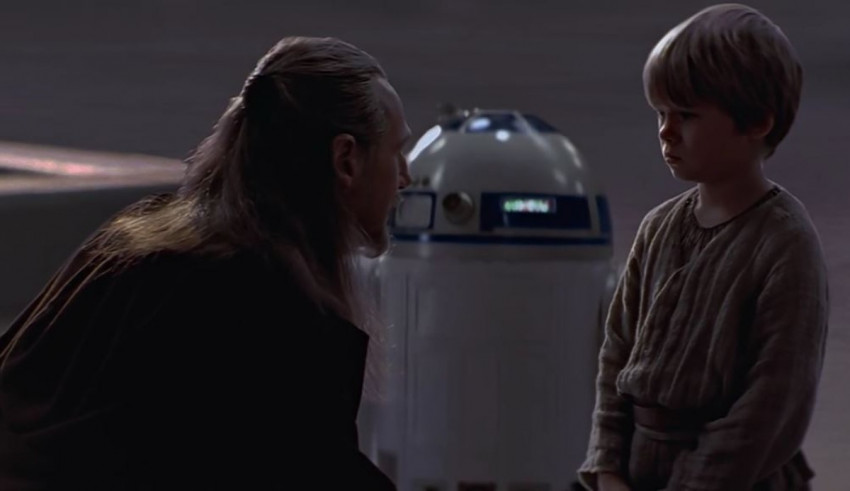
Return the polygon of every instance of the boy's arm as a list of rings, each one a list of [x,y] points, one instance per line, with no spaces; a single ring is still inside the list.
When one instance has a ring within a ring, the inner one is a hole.
[[[644,242],[642,224],[628,258],[625,270],[619,281],[611,303],[605,325],[605,336],[599,357],[599,370],[596,382],[596,401],[592,419],[592,427],[586,460],[579,470],[579,479],[589,489],[598,489],[598,475],[605,472],[624,476],[628,466],[629,446],[633,429],[631,404],[617,393],[616,378],[628,360],[633,342],[640,303],[641,262]]]
[[[817,238],[801,235],[783,244],[756,302],[751,339],[753,348],[743,392],[725,417],[709,423],[700,436],[697,447],[677,460],[668,488],[679,490],[751,490],[754,484],[775,472],[799,451],[811,417],[824,354],[828,316],[828,288],[825,267]]]

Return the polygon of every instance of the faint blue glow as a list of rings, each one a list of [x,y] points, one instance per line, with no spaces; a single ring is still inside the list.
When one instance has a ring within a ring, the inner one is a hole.
[[[504,142],[504,141],[508,141],[510,137],[510,132],[506,130],[498,130],[495,135],[497,140]]]
[[[485,129],[489,127],[491,123],[491,119],[484,117],[480,117],[470,122],[468,129],[471,131],[480,131]]]
[[[433,143],[441,135],[442,131],[441,127],[439,125],[435,125],[426,132],[417,142],[407,157],[408,161],[413,161],[420,155],[422,151]]]

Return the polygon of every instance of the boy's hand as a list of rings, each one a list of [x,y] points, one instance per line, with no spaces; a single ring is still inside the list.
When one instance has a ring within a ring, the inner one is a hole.
[[[599,491],[631,491],[630,487],[627,484],[621,477],[615,474],[603,472],[599,474],[597,478]]]

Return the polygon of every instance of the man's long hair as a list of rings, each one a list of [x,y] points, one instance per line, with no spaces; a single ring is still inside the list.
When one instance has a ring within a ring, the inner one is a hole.
[[[222,257],[247,249],[286,263],[317,303],[358,324],[363,321],[353,286],[354,251],[364,243],[363,232],[341,200],[332,163],[331,140],[340,133],[350,133],[360,145],[370,148],[385,131],[386,121],[383,107],[372,87],[373,78],[386,76],[376,59],[355,47],[338,39],[293,37],[281,40],[259,62],[246,81],[239,96],[233,98],[213,130],[189,159],[186,176],[176,195],[167,202],[120,214],[104,228],[101,253],[113,252],[133,256],[162,251],[193,252]]]
[[[46,288],[53,288],[73,272],[73,264],[92,255],[104,259],[101,264],[125,264],[159,253],[196,254],[215,259],[248,252],[285,268],[321,310],[333,312],[369,333],[371,340],[366,368],[364,394],[367,399],[380,398],[382,328],[374,303],[365,296],[357,271],[357,253],[373,245],[343,201],[332,161],[332,138],[343,133],[351,134],[368,154],[387,128],[385,109],[373,87],[374,79],[387,76],[374,58],[350,44],[331,38],[292,37],[281,40],[259,61],[237,97],[233,98],[208,138],[203,141],[189,159],[186,173],[177,193],[144,199],[119,213],[99,229]],[[26,329],[25,322],[5,335],[9,342],[0,352],[0,370]]]

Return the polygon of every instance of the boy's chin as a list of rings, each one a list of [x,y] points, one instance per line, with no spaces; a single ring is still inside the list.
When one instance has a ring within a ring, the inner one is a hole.
[[[670,172],[672,176],[676,179],[680,181],[691,183],[696,183],[699,181],[694,176],[690,175],[682,169],[674,166],[670,166]]]

